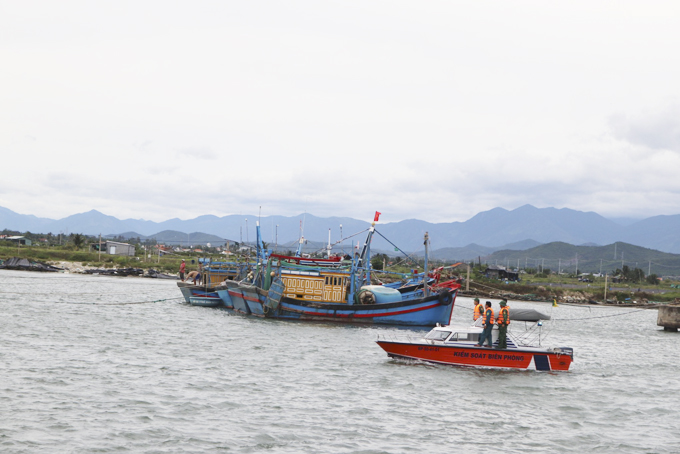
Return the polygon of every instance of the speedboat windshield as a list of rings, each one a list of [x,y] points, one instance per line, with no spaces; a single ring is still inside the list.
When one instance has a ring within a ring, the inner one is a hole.
[[[433,330],[432,329],[425,337],[425,339],[430,340],[438,340],[442,341],[446,339],[451,333],[451,331]]]

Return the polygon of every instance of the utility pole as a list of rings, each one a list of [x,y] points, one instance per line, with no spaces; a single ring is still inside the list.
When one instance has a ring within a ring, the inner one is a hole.
[[[651,273],[651,259],[649,262],[648,275],[652,274]]]
[[[605,275],[605,279],[604,296],[604,300],[605,304],[607,300],[607,288],[608,286],[607,281],[608,275]]]
[[[562,258],[558,259],[558,276],[561,275],[561,259]]]
[[[601,276],[602,272],[602,259],[599,261],[601,261],[600,266],[600,271],[599,273]]]
[[[101,234],[100,232],[99,239],[99,252],[98,261],[101,262]]]
[[[578,256],[576,253],[576,274],[578,277]]]

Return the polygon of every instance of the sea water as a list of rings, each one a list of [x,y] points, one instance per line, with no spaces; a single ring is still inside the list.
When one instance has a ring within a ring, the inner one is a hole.
[[[542,345],[574,347],[574,362],[569,372],[486,370],[391,360],[375,342],[378,336],[423,335],[423,330],[307,323],[249,318],[222,310],[186,305],[172,280],[0,271],[0,453],[311,453],[592,452],[647,453],[680,452],[680,426],[679,333],[665,332],[656,325],[657,311],[631,308],[573,306],[510,302],[511,307],[531,307],[553,316],[554,321],[543,326]],[[472,300],[459,297],[453,312],[453,322],[466,323],[471,320]],[[515,322],[511,329],[521,330],[524,324]]]

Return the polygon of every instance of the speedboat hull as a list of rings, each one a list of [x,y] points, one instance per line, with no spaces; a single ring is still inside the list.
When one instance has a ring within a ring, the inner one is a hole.
[[[386,351],[389,357],[424,361],[432,363],[475,367],[524,369],[544,371],[565,371],[569,369],[573,359],[571,349],[563,348],[546,349],[535,347],[502,349],[478,347],[473,345],[446,345],[438,343],[416,342],[404,342],[384,340],[377,340],[378,345]]]

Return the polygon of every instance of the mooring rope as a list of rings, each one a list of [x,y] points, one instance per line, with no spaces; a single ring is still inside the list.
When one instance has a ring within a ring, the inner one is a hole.
[[[627,315],[638,312],[650,310],[647,308],[642,309],[638,309],[621,313],[598,316],[595,316],[579,318],[552,318],[548,321],[569,321],[588,320],[593,319],[613,317]],[[579,307],[591,309],[594,307],[599,308],[598,306],[587,306],[576,304],[571,304],[572,307]],[[455,307],[460,307],[469,311],[473,311],[475,309],[466,306],[457,304]],[[605,308],[607,306],[602,306],[601,308]],[[559,304],[564,305],[564,302]],[[551,315],[552,313],[552,306],[551,307]]]
[[[22,292],[4,291],[0,291],[0,294],[6,294],[29,295],[105,295],[103,294],[110,295],[124,295],[129,294],[129,292],[113,293],[108,293],[110,292],[105,293],[97,292],[90,293],[84,292],[73,293],[65,292],[47,292],[49,293],[41,292]]]
[[[145,304],[151,304],[160,302],[171,301],[185,298],[183,297],[173,297],[175,298],[170,298],[155,300],[147,301],[131,302],[109,303],[73,302],[55,302],[58,304],[89,305],[106,306],[128,305]]]
[[[566,319],[558,318],[552,320],[556,321],[566,321],[587,320],[601,318],[613,317],[627,315],[634,313],[649,310],[647,309],[640,309],[636,310],[630,311],[624,313],[612,314],[608,315],[588,317],[582,318],[568,318]]]

